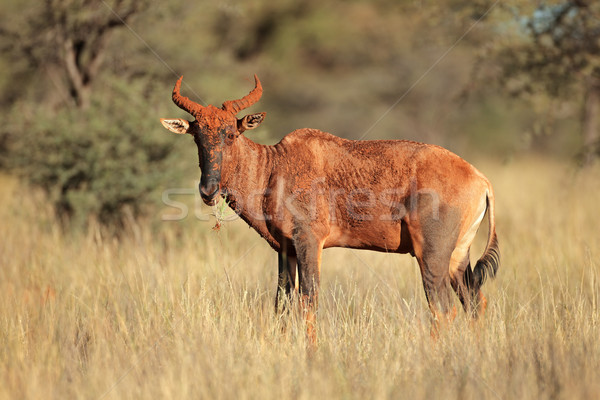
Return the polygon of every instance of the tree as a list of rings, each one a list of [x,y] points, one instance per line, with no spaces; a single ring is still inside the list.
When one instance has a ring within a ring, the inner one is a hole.
[[[68,98],[77,108],[84,109],[89,107],[92,87],[104,59],[109,38],[114,30],[125,27],[128,21],[147,7],[147,1],[125,0],[102,1],[96,0],[46,0],[42,7],[36,8],[29,16],[25,26],[5,27],[0,29],[0,35],[6,40],[2,47],[5,53],[11,51],[25,56],[36,71],[45,71],[47,76],[52,80],[63,99]]]
[[[131,78],[124,67],[114,71],[106,67],[114,56],[114,47],[108,46],[111,34],[143,9],[145,2],[115,0],[110,3],[96,0],[48,0],[40,7],[32,7],[24,25],[11,21],[3,26],[0,48],[11,60],[10,79],[5,81],[0,103],[7,112],[0,115],[0,152],[6,165],[18,173],[26,182],[43,189],[65,227],[82,227],[94,219],[106,225],[120,227],[127,216],[141,216],[151,211],[149,205],[157,200],[156,189],[172,176],[174,146],[156,127],[156,119],[149,117],[149,110],[157,111],[157,96],[163,96],[152,77],[144,75]],[[20,27],[11,29],[11,22]],[[12,65],[21,58],[21,64]]]
[[[583,164],[588,166],[600,153],[600,3],[587,0],[574,0],[551,4],[543,3],[531,12],[525,11],[526,7],[518,4],[511,9],[517,23],[517,35],[510,41],[502,42],[493,58],[501,67],[500,82],[514,95],[541,93],[563,100],[572,99],[581,106],[581,131],[583,147],[581,157]]]

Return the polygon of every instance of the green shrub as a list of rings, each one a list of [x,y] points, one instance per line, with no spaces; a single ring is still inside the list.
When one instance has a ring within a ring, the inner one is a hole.
[[[102,100],[96,99],[88,110],[83,111],[75,108],[52,111],[39,110],[19,127],[20,132],[14,132],[16,144],[11,156],[14,165],[28,182],[44,189],[62,221],[71,225],[84,226],[92,217],[105,225],[121,225],[126,212],[136,217],[148,211],[153,198],[161,198],[152,194],[172,173],[170,162],[174,142],[169,135],[164,135],[158,123],[157,111],[153,111],[142,91],[133,85],[114,83]]]

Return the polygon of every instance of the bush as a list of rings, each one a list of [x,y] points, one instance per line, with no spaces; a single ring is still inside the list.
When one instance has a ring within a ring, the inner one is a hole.
[[[37,114],[20,127],[21,132],[14,132],[16,144],[12,155],[13,163],[28,182],[45,189],[61,220],[72,225],[83,226],[93,217],[105,225],[121,225],[126,211],[136,217],[148,212],[154,190],[172,174],[169,161],[173,152],[173,139],[163,134],[158,124],[158,116],[150,113],[151,107],[141,90],[130,84],[125,88],[115,84],[103,101],[95,101],[88,110],[64,109],[57,112],[36,110]]]

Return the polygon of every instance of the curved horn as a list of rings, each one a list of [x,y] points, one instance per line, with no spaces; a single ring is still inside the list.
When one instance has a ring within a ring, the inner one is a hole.
[[[261,98],[262,94],[262,86],[256,74],[254,75],[255,83],[255,87],[249,94],[238,100],[225,101],[223,104],[222,109],[226,111],[230,112],[235,115],[242,110],[249,107],[257,102]]]
[[[197,111],[203,107],[201,105],[192,101],[187,97],[181,95],[180,90],[183,77],[182,75],[176,83],[173,90],[172,95],[172,100],[177,106],[191,114],[193,114]]]

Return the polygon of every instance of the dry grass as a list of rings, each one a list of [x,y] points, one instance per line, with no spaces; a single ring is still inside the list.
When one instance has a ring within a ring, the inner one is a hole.
[[[488,314],[475,332],[461,316],[435,344],[429,337],[428,313],[415,262],[410,257],[337,249],[325,251],[319,320],[320,344],[314,357],[307,357],[303,327],[297,320],[281,321],[272,313],[276,274],[276,254],[241,222],[226,224],[218,234],[211,230],[213,222],[154,223],[155,227],[132,224],[119,240],[110,238],[93,229],[86,235],[62,235],[41,196],[33,194],[8,177],[0,178],[0,335],[0,398],[324,398],[596,398],[600,397],[599,261],[600,245],[598,204],[600,199],[600,169],[578,172],[558,163],[533,159],[504,165],[484,163],[482,168],[496,186],[497,214],[503,259],[498,278],[483,287],[489,301]]]

